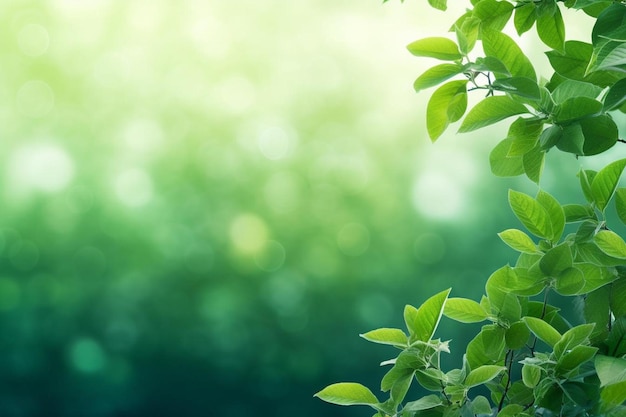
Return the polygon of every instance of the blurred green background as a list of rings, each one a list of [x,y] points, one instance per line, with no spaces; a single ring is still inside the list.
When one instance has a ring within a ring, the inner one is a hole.
[[[163,0],[3,0],[0,4],[0,156],[1,160],[0,279],[0,416],[294,416],[356,416],[368,411],[336,408],[311,397],[325,385],[339,381],[362,381],[375,389],[384,371],[376,365],[394,352],[365,342],[357,335],[377,327],[401,326],[403,305],[418,305],[430,295],[453,285],[453,294],[478,298],[489,272],[514,259],[512,253],[494,234],[517,224],[505,206],[506,189],[536,190],[524,179],[505,180],[490,177],[487,154],[502,137],[501,127],[457,138],[451,129],[435,146],[426,139],[424,121],[428,94],[414,95],[411,81],[431,63],[411,57],[404,46],[414,39],[442,34],[454,18],[434,11],[419,2],[380,5],[378,1],[319,0],[315,2]],[[570,157],[546,172],[544,186],[560,197],[578,198],[570,184],[559,185],[561,175],[574,173],[580,165]],[[447,320],[442,338],[452,338],[453,351],[471,336]]]

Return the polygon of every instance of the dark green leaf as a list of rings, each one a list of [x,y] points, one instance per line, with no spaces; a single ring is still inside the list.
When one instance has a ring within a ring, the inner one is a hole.
[[[594,117],[586,118],[580,121],[581,126],[585,137],[584,150],[584,155],[589,156],[601,153],[612,147],[617,142],[618,136],[618,130],[616,124],[609,115],[604,114]]]
[[[602,110],[603,106],[601,102],[587,97],[574,97],[564,101],[558,109],[555,115],[555,121],[561,124],[588,117],[598,115]]]
[[[585,138],[583,133],[582,126],[578,123],[573,123],[568,125],[563,128],[562,133],[560,140],[556,144],[557,148],[565,152],[571,153],[577,155],[584,155],[584,144]]]
[[[616,109],[623,105],[626,101],[626,78],[616,82],[613,86],[611,86],[607,94],[604,99],[604,110],[608,111]]]
[[[431,394],[420,399],[416,401],[408,402],[403,408],[403,413],[413,413],[419,411],[430,409],[438,406],[442,404],[441,398],[437,395]]]
[[[622,222],[626,225],[626,188],[618,188],[615,192],[615,196],[616,210],[619,217]]]
[[[567,269],[572,267],[573,263],[572,253],[570,247],[567,243],[563,243],[546,252],[546,253],[542,258],[539,265],[543,273],[547,276],[555,277]]]
[[[515,350],[520,349],[526,345],[530,336],[530,332],[528,328],[524,322],[518,321],[520,322],[513,323],[506,331],[505,335],[505,339],[506,345],[508,349]]]
[[[554,49],[560,51],[564,49],[565,33],[565,28],[562,16],[558,7],[557,6],[552,14],[539,14],[536,22],[537,32],[540,38],[545,44]]]
[[[567,100],[578,97],[585,97],[593,99],[597,99],[602,91],[601,88],[591,83],[566,79],[555,88],[552,93],[552,96],[556,104],[561,104]]]
[[[519,5],[515,10],[514,21],[514,25],[519,36],[531,29],[535,22],[537,18],[536,13],[536,5],[532,2],[527,3]]]
[[[592,207],[588,205],[572,204],[567,204],[562,206],[565,214],[567,223],[572,223],[581,221],[589,219],[596,219],[594,211]]]
[[[556,145],[560,140],[562,136],[563,132],[563,128],[558,125],[552,125],[544,130],[541,134],[539,139],[539,143],[542,150],[548,150]]]
[[[513,94],[533,100],[540,100],[540,90],[535,80],[523,77],[512,77],[508,78],[499,78],[492,83],[492,87],[496,90],[502,91]]]

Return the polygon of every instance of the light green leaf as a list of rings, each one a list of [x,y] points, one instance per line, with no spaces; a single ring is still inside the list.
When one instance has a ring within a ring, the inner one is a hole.
[[[408,338],[402,330],[393,328],[381,328],[359,335],[363,338],[367,340],[375,343],[391,345],[398,346],[407,346]]]
[[[524,363],[522,369],[522,380],[525,386],[530,388],[534,388],[538,384],[541,377],[542,368],[538,366],[527,363]]]
[[[546,53],[551,65],[556,72],[562,76],[570,79],[581,80],[584,78],[587,66],[589,62],[593,49],[592,45],[578,41],[568,41],[564,43],[564,52],[558,51],[550,51]]]
[[[530,232],[539,237],[548,239],[553,236],[553,232],[549,215],[543,206],[533,198],[523,193],[512,190],[509,190],[509,203],[515,215]]]
[[[537,144],[537,146],[523,155],[523,164],[525,172],[528,178],[532,181],[538,184],[543,170],[545,159],[545,152]]]
[[[552,96],[556,104],[561,104],[570,99],[580,97],[586,97],[592,99],[597,99],[602,91],[600,87],[591,83],[566,79],[553,90]]]
[[[443,314],[452,319],[464,323],[472,323],[484,321],[489,316],[480,304],[472,300],[463,298],[450,298],[446,301]]]
[[[526,324],[532,333],[540,339],[545,342],[552,348],[561,338],[561,334],[553,327],[542,319],[527,316],[522,319]]]
[[[594,200],[591,189],[591,184],[593,180],[597,174],[597,172],[592,170],[581,170],[577,174],[580,182],[581,188],[586,199],[589,203],[593,203]]]
[[[415,80],[414,85],[415,92],[437,85],[462,72],[464,68],[461,64],[441,64],[427,70]]]
[[[586,262],[575,263],[575,267],[583,273],[585,283],[584,287],[580,291],[581,294],[586,294],[592,292],[598,288],[615,281],[618,277],[612,268],[611,269]]]
[[[410,342],[417,341],[428,342],[432,337],[439,323],[450,289],[447,289],[431,297],[427,300],[415,311],[411,310],[411,314],[405,316],[405,320],[410,333]]]
[[[610,164],[598,172],[591,183],[590,189],[592,197],[598,208],[602,211],[604,211],[616,188],[620,177],[626,165],[626,159],[621,159]]]
[[[579,243],[577,246],[577,251],[580,258],[586,262],[602,267],[619,266],[624,264],[624,260],[620,258],[613,257],[607,254],[597,246],[596,242],[589,242],[587,243]]]
[[[579,367],[584,363],[592,359],[598,351],[597,347],[578,345],[568,351],[558,360],[556,370],[558,372],[569,372]]]
[[[461,126],[458,132],[469,132],[492,124],[518,114],[529,113],[528,109],[524,105],[513,99],[507,96],[492,96],[484,99],[471,109]]]
[[[618,406],[622,404],[626,399],[626,381],[604,387],[601,391],[601,406],[600,411],[607,411],[613,409]],[[605,415],[612,415],[619,416],[624,414],[614,413],[608,413]]]
[[[626,242],[618,235],[614,232],[609,230],[600,230],[594,237],[594,241],[599,248],[606,254],[612,257],[622,259],[626,259]]]
[[[441,398],[437,395],[432,394],[427,396],[423,397],[416,401],[408,402],[403,408],[403,413],[416,413],[414,412],[430,409],[438,406],[442,404]]]
[[[482,29],[490,29],[496,31],[502,30],[505,26],[513,12],[513,5],[507,2],[492,0],[482,0],[476,4],[476,6],[473,11],[473,16],[479,18],[482,24]]]
[[[556,50],[562,51],[564,49],[565,33],[565,28],[562,16],[558,7],[556,7],[553,14],[541,14],[538,16],[536,24],[537,32],[541,40],[548,46]]]
[[[563,243],[547,251],[545,255],[542,258],[539,265],[541,270],[545,275],[555,277],[568,268],[572,267],[573,259],[570,247],[567,243]]]
[[[357,383],[337,383],[328,386],[314,395],[324,401],[335,404],[347,406],[350,405],[366,405],[373,406],[378,404],[378,400],[374,394],[369,389],[362,385]]]
[[[465,380],[464,385],[469,388],[477,386],[483,384],[492,380],[502,372],[506,370],[507,368],[503,366],[491,365],[483,365],[472,370],[467,376]]]
[[[431,37],[415,41],[409,44],[407,48],[413,55],[423,57],[430,57],[442,60],[451,61],[455,61],[461,59],[462,57],[455,42],[447,38],[439,37]]]
[[[505,350],[505,330],[499,326],[491,325],[485,325],[479,334],[474,337],[467,346],[467,358],[470,368],[474,369],[482,365],[492,365],[500,362],[504,358]]]
[[[522,156],[533,149],[536,145],[539,137],[543,129],[543,121],[536,119],[526,119],[520,117],[512,123],[507,134],[507,138],[513,140],[509,152],[508,156]]]
[[[561,339],[555,344],[554,349],[555,357],[559,358],[567,351],[572,349],[576,346],[587,343],[591,334],[595,326],[595,323],[589,323],[576,326],[570,329],[562,335]]]
[[[601,383],[601,387],[603,387],[619,383],[626,382],[626,359],[611,357],[603,355],[596,355],[595,364],[596,371]]]
[[[554,242],[559,242],[565,226],[565,215],[563,209],[557,200],[547,192],[540,190],[536,198],[537,202],[541,204],[548,214],[553,235],[549,238]]]
[[[499,143],[491,152],[489,156],[489,159],[491,171],[494,175],[502,177],[507,177],[520,175],[524,173],[523,160],[523,156],[509,156],[510,150],[513,143],[513,139],[506,138]]]
[[[626,224],[626,188],[618,188],[615,193],[615,197],[616,209],[618,216],[623,223]]]
[[[474,47],[479,35],[481,20],[470,15],[464,18],[460,24],[455,24],[454,29],[457,36],[460,51],[464,54],[468,54]]]
[[[449,82],[441,86],[434,92],[429,101],[427,107],[427,129],[430,137],[433,142],[445,131],[450,122],[449,111],[450,107],[462,107],[464,112],[463,100],[467,104],[466,80],[458,80]],[[461,96],[461,101],[459,102],[458,96]]]
[[[444,11],[447,9],[447,0],[428,0],[428,3],[434,8],[439,10]]]
[[[492,410],[491,409],[491,404],[487,398],[482,395],[477,396],[471,401],[472,411],[474,415],[483,414],[490,414]]]
[[[534,68],[529,59],[525,56],[516,42],[506,35],[500,32],[491,30],[483,30],[483,48],[486,56],[496,58],[504,64],[512,76],[519,77],[525,77],[535,80],[537,79]]]
[[[496,90],[503,91],[507,93],[516,95],[536,101],[540,100],[541,96],[539,87],[536,82],[536,81],[529,78],[521,77],[512,77],[508,78],[499,78],[492,83],[492,87]]]
[[[512,248],[520,252],[531,253],[537,253],[538,251],[536,244],[533,241],[528,235],[520,230],[516,229],[508,229],[498,234],[498,235],[503,241],[505,243]]]

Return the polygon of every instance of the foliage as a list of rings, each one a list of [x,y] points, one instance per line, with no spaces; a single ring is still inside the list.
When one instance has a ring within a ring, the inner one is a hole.
[[[619,159],[598,171],[581,169],[578,178],[585,201],[574,204],[562,204],[542,188],[533,196],[510,189],[507,203],[526,231],[512,227],[498,234],[502,241],[520,254],[515,264],[500,268],[487,279],[482,300],[450,297],[450,288],[429,298],[418,308],[408,305],[403,312],[407,330],[383,328],[360,335],[368,341],[394,346],[401,353],[380,365],[391,366],[380,383],[388,398],[381,402],[370,390],[355,382],[329,385],[315,395],[323,400],[340,405],[366,404],[376,411],[376,416],[464,416],[601,415],[620,416],[626,414],[626,264],[626,242],[607,221],[606,210],[613,201],[620,221],[626,222],[626,188],[619,188],[619,180],[626,165],[626,159]],[[501,1],[493,0],[471,0],[472,9],[458,18],[451,28],[456,40],[433,36],[407,45],[413,55],[446,61],[427,70],[413,84],[417,91],[437,86],[427,106],[427,127],[431,140],[436,141],[451,124],[463,119],[458,132],[471,132],[515,116],[504,139],[489,154],[493,174],[500,176],[524,175],[539,185],[546,153],[554,148],[580,157],[602,153],[621,141],[612,113],[626,110],[626,4],[621,2],[580,0]],[[457,369],[442,370],[440,354],[449,351],[449,343],[433,337],[442,315],[462,323],[485,323],[466,348],[462,363]],[[510,20],[519,36],[535,27],[540,40],[552,50],[546,53],[554,72],[548,81],[537,77],[537,70],[513,39],[502,31]],[[582,10],[595,20],[590,43],[568,40],[562,9]],[[556,306],[561,297],[573,297],[578,307],[567,315]],[[406,402],[407,393],[414,382],[432,394]],[[486,96],[468,111],[468,92],[483,91]],[[446,10],[446,0],[428,2],[439,10]],[[480,41],[485,56],[470,56]],[[573,325],[568,318],[578,314],[581,324]]]

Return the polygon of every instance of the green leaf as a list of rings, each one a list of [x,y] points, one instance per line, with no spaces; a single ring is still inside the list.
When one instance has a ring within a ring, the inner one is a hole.
[[[610,297],[610,290],[609,286],[603,286],[586,295],[583,312],[585,321],[595,323],[595,327],[590,337],[591,342],[595,344],[601,341],[604,342],[609,333],[608,329],[610,317],[609,303],[606,302]]]
[[[492,96],[484,99],[472,108],[462,123],[459,132],[469,132],[492,124],[518,114],[529,113],[528,109],[524,105],[513,99],[507,96]]]
[[[558,360],[557,364],[556,371],[564,373],[569,372],[579,367],[586,362],[594,358],[599,348],[595,347],[578,345],[568,351]]]
[[[460,51],[464,54],[468,54],[474,47],[479,36],[480,20],[470,15],[465,17],[462,21],[454,25],[454,30],[457,36]]]
[[[604,99],[604,111],[614,110],[626,103],[626,78],[616,82],[613,86],[611,86]]]
[[[535,80],[523,77],[509,77],[507,78],[499,78],[492,83],[492,87],[496,90],[503,91],[510,94],[514,94],[522,97],[537,101],[541,98],[539,86],[537,84]]]
[[[414,85],[415,91],[419,91],[439,84],[458,74],[463,73],[464,67],[459,64],[441,64],[427,70],[415,80]]]
[[[583,273],[585,283],[584,287],[580,290],[579,294],[586,294],[595,290],[600,287],[610,283],[616,280],[617,276],[612,268],[603,267],[590,263],[584,262],[582,263],[575,263],[575,267]]]
[[[447,7],[447,0],[428,0],[428,3],[434,8],[442,11],[446,11]]]
[[[484,30],[482,35],[483,39],[483,48],[486,56],[496,58],[504,64],[512,76],[517,77],[524,77],[536,80],[536,76],[534,68],[529,59],[523,53],[518,45],[509,37],[501,32],[490,30]]]
[[[507,136],[508,139],[512,139],[513,141],[509,150],[508,156],[522,156],[533,149],[536,145],[539,137],[543,129],[543,121],[536,119],[526,119],[520,117],[511,124]]]
[[[585,77],[586,69],[590,60],[593,49],[592,45],[578,41],[568,41],[564,43],[564,51],[553,51],[545,52],[551,65],[556,72],[562,76],[570,79],[581,80]]]
[[[556,7],[553,14],[540,14],[537,19],[536,25],[538,34],[541,40],[548,46],[556,50],[564,50],[565,32],[565,28],[562,16],[558,7]]]
[[[415,41],[409,44],[407,48],[413,55],[423,57],[429,57],[449,61],[455,61],[461,59],[462,57],[455,42],[447,38],[439,37],[431,37]]]
[[[483,30],[488,29],[499,31],[503,29],[511,16],[513,11],[513,5],[510,3],[502,1],[490,0],[483,0],[477,3],[473,11],[473,16],[479,18],[481,21]]]
[[[565,225],[565,215],[563,209],[556,199],[548,193],[540,189],[536,198],[537,202],[541,204],[548,214],[553,235],[549,238],[552,242],[558,242],[563,232]]]
[[[511,77],[511,74],[506,66],[498,59],[494,57],[489,56],[485,57],[481,57],[477,58],[475,64],[471,67],[477,71],[487,71],[492,72],[498,77]]]
[[[532,181],[538,184],[542,173],[545,159],[545,152],[538,145],[523,156],[523,164],[525,172],[528,178]]]
[[[609,41],[594,49],[592,56],[587,69],[587,74],[602,70],[613,70],[622,71],[624,70],[623,66],[626,65],[626,44],[622,42]]]
[[[423,397],[416,401],[408,402],[403,408],[403,413],[413,413],[424,410],[430,409],[438,406],[442,404],[441,398],[437,395],[432,394],[427,396]]]
[[[522,319],[526,324],[532,333],[551,347],[553,347],[561,338],[561,334],[553,327],[542,319],[527,316]]]
[[[472,323],[484,321],[489,316],[480,304],[472,300],[463,298],[450,298],[446,301],[443,314],[452,319],[464,323]]]
[[[592,207],[588,205],[572,204],[567,204],[563,206],[562,205],[566,220],[567,223],[572,223],[590,219],[596,219],[595,213]]]
[[[560,294],[568,296],[571,295],[580,295],[585,285],[585,278],[582,272],[577,267],[570,267],[561,272],[556,278],[555,291]]]
[[[491,365],[496,364],[504,359],[505,349],[505,330],[499,326],[491,325],[485,325],[482,329],[469,343],[467,347],[467,358],[470,368],[474,369],[482,365]]]
[[[500,374],[501,372],[506,371],[507,368],[503,366],[491,365],[484,365],[476,368],[471,371],[467,376],[465,380],[464,385],[469,388],[477,386],[485,383],[490,381]]]
[[[566,100],[579,97],[586,97],[592,99],[597,99],[603,89],[591,83],[566,79],[553,90],[552,96],[556,104],[563,104]]]
[[[549,215],[544,207],[537,201],[531,197],[523,193],[512,190],[509,190],[508,200],[512,210],[516,216],[521,222],[530,232],[539,237],[548,239],[553,236]]]
[[[613,232],[608,230],[600,230],[594,237],[594,241],[599,248],[606,254],[612,257],[622,259],[626,259],[626,243],[620,236]]]
[[[571,250],[567,243],[563,243],[547,251],[545,255],[542,258],[539,265],[542,272],[547,276],[555,277],[567,269],[572,267],[573,261]]]
[[[563,134],[563,128],[558,125],[554,125],[545,129],[541,134],[539,139],[539,143],[542,150],[548,150],[556,145],[560,140]]]
[[[626,399],[626,382],[622,382],[604,387],[601,391],[601,411],[610,410],[622,404]],[[616,412],[615,415],[619,416],[623,416],[624,411],[622,408],[622,414]],[[611,415],[614,413],[608,413],[605,415]]]
[[[603,106],[601,102],[587,97],[574,97],[564,101],[560,106],[555,116],[555,122],[562,124],[587,117],[593,116],[599,114],[602,110]]]
[[[378,400],[374,394],[369,389],[362,385],[357,383],[337,383],[328,386],[314,395],[324,401],[335,404],[347,406],[350,405],[366,405],[373,406],[378,404]]]
[[[609,149],[617,142],[618,136],[618,129],[615,123],[609,115],[606,114],[593,117],[590,117],[580,120],[580,124],[582,128],[585,138],[584,149],[584,155],[589,156],[601,153]]]
[[[615,197],[616,209],[618,216],[623,223],[626,224],[626,188],[618,188],[615,193]]]
[[[483,414],[490,414],[492,410],[491,409],[491,405],[489,401],[485,396],[477,396],[471,401],[472,411],[474,415]]]
[[[515,10],[514,21],[514,25],[519,36],[531,29],[535,22],[537,18],[536,8],[535,3],[531,2],[518,6]]]
[[[616,188],[620,177],[626,165],[626,159],[621,159],[610,164],[598,172],[591,183],[590,190],[594,201],[600,211],[604,211]]]
[[[596,355],[595,364],[596,371],[601,383],[601,387],[607,386],[624,382],[626,382],[626,359],[611,357],[603,355]]]
[[[412,312],[408,316],[405,312],[405,319],[410,335],[410,341],[416,341],[428,342],[432,337],[439,323],[450,289],[447,289],[431,297],[427,300],[415,311],[408,309]]]
[[[534,388],[538,384],[541,377],[542,368],[538,366],[527,363],[524,363],[522,369],[522,380],[525,385],[530,388]]]
[[[624,265],[624,260],[620,258],[616,258],[609,255],[599,248],[595,242],[590,242],[588,243],[579,243],[577,246],[577,251],[580,258],[586,262],[588,262],[598,266],[606,267]]]
[[[591,189],[591,184],[593,180],[597,174],[597,172],[592,170],[582,170],[582,169],[578,172],[578,176],[580,181],[581,188],[586,199],[589,203],[593,203],[594,200]]]
[[[626,22],[626,8],[620,4],[614,4],[603,11],[598,17],[592,31],[592,43],[596,45],[600,44],[608,39],[624,37],[620,35],[616,36],[614,34],[624,33],[624,25]]]
[[[452,113],[458,113],[457,109],[462,109],[464,113],[467,103],[466,80],[459,80],[446,83],[440,87],[434,92],[429,101],[427,107],[427,129],[430,137],[433,142],[443,133],[451,121],[450,118],[450,108],[456,110]]]
[[[556,144],[557,148],[565,152],[571,153],[577,155],[584,155],[584,145],[585,137],[583,132],[582,127],[579,123],[572,123],[572,124],[565,126],[562,131],[562,135],[560,139]]]
[[[579,325],[570,329],[562,335],[561,339],[554,345],[554,353],[558,360],[565,352],[572,349],[576,346],[587,343],[591,334],[595,326],[595,322],[586,324]]]
[[[397,346],[401,346],[405,347],[407,345],[408,339],[406,335],[402,330],[393,328],[381,328],[359,335],[363,338],[371,342],[382,344]]]
[[[531,253],[537,253],[538,251],[536,245],[530,237],[525,233],[520,230],[516,229],[508,229],[498,234],[498,235],[503,241],[505,243],[512,248],[520,252]]]
[[[507,329],[506,328],[505,339],[506,345],[508,349],[515,350],[520,349],[526,345],[530,336],[530,332],[528,328],[524,322],[519,321],[514,323]]]
[[[513,139],[506,138],[499,143],[491,152],[489,156],[490,167],[493,174],[497,176],[504,177],[516,176],[524,173],[523,160],[522,156],[509,156],[510,150],[513,143]]]

